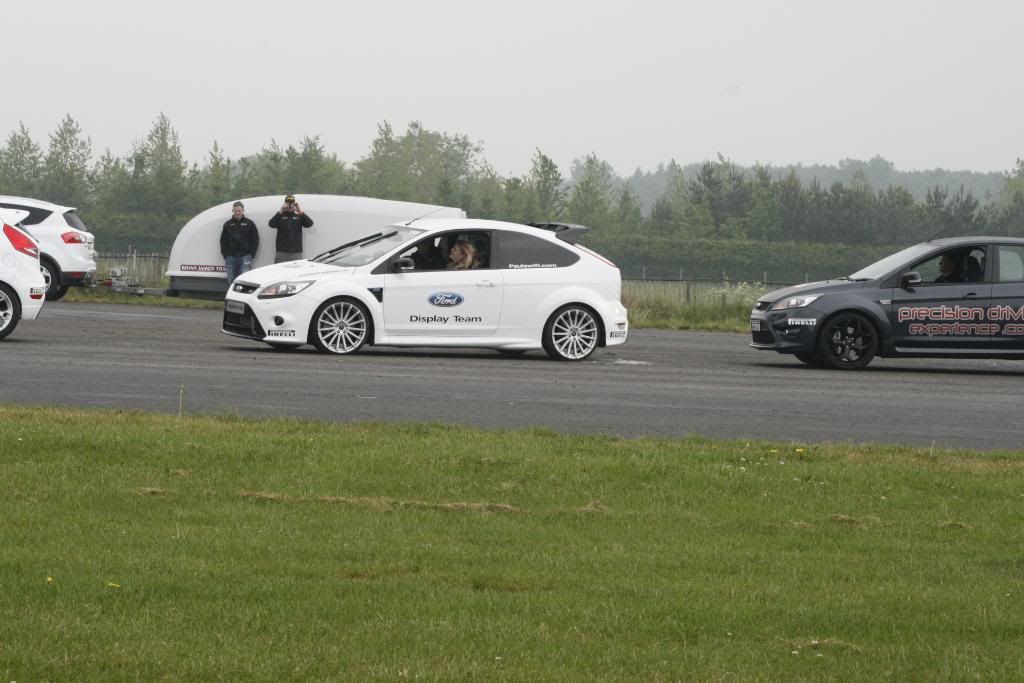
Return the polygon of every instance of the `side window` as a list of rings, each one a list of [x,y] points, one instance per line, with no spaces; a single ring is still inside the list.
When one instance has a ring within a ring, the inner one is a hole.
[[[491,237],[489,232],[481,231],[444,233],[421,240],[400,253],[399,257],[412,258],[415,264],[414,271],[465,270],[486,269],[490,267],[491,249]]]
[[[999,271],[998,282],[1024,282],[1024,246],[999,245]]]
[[[505,269],[520,269],[553,268],[570,266],[579,261],[580,256],[566,247],[535,236],[523,233],[508,231],[499,232],[500,263],[496,266]]]
[[[909,269],[920,273],[922,280],[922,284],[953,284],[982,281],[984,277],[986,257],[986,248],[979,246],[973,247],[961,247],[944,251],[914,265]]]
[[[445,269],[447,249],[445,236],[434,236],[419,241],[400,253],[399,257],[412,259],[415,265],[414,271],[432,271]]]
[[[0,202],[0,207],[7,208],[24,210],[29,212],[29,216],[22,220],[22,225],[35,225],[40,223],[52,214],[52,211],[45,209],[34,207],[21,205],[12,203]]]

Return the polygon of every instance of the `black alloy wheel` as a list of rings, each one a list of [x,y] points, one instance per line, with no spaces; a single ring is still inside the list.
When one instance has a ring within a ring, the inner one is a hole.
[[[845,312],[830,318],[821,329],[818,342],[818,356],[825,365],[833,369],[852,370],[861,369],[867,366],[875,356],[878,346],[877,333],[872,323],[862,315],[851,312]]]

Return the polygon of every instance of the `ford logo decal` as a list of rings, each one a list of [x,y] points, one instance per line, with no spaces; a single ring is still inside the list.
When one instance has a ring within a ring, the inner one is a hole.
[[[428,298],[428,302],[433,306],[446,307],[457,306],[464,302],[464,298],[461,294],[445,292],[431,294]]]

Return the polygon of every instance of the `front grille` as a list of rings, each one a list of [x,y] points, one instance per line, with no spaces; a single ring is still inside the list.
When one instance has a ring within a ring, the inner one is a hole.
[[[232,290],[236,292],[247,294],[251,293],[258,289],[258,285],[242,282],[236,281],[232,287]]]
[[[761,331],[752,331],[752,338],[754,344],[774,344],[775,342],[772,332],[768,330],[763,330]]]
[[[249,306],[244,303],[244,311],[241,313],[224,312],[223,329],[227,332],[255,339],[263,339],[266,335],[264,330]]]

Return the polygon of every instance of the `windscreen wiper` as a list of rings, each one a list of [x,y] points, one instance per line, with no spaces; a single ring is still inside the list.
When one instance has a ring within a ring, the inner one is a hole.
[[[354,246],[359,245],[364,242],[368,243],[373,240],[384,237],[383,233],[377,233],[369,236],[365,236],[353,241],[341,245],[324,252],[308,260],[319,262],[323,259],[339,252],[344,249]]]

